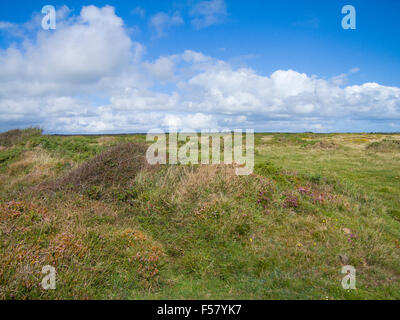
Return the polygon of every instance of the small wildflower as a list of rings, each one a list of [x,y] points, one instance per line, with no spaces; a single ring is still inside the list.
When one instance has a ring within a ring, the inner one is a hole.
[[[310,188],[308,187],[300,187],[296,190],[301,194],[304,195],[309,193],[310,192]]]
[[[292,194],[286,194],[286,197],[284,205],[287,208],[291,207],[292,208],[298,208],[299,206],[299,200],[297,196]]]

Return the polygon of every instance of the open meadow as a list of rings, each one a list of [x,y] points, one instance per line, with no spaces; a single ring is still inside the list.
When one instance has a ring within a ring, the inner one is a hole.
[[[44,136],[40,129],[11,130],[0,135],[0,299],[400,299],[400,134],[277,134],[255,134],[255,169],[251,176],[236,176],[233,165],[148,165],[145,158],[147,148],[145,135],[98,136]],[[57,289],[42,290],[42,268],[47,265],[54,266],[57,273]],[[342,268],[345,264],[356,268],[356,290],[342,289]]]

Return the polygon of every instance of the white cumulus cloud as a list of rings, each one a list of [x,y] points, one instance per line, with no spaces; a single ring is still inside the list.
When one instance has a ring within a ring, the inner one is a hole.
[[[384,86],[377,83],[368,83],[346,86],[346,74],[328,79],[291,70],[277,70],[268,76],[250,68],[235,68],[229,63],[190,49],[170,55],[163,55],[151,61],[146,60],[146,47],[133,39],[122,19],[117,16],[113,7],[85,6],[78,15],[71,15],[68,8],[63,8],[55,32],[48,32],[38,28],[22,34],[24,41],[15,43],[0,51],[0,130],[29,126],[40,126],[49,132],[72,133],[146,132],[150,129],[174,127],[190,129],[252,128],[263,131],[393,131],[400,119],[400,88]],[[179,14],[153,16],[153,27],[162,34],[168,26],[184,23]],[[3,21],[4,33],[9,24]],[[354,68],[347,73],[358,72],[358,68]]]

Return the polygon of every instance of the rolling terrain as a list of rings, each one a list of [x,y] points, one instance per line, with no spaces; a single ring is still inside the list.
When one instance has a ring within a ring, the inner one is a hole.
[[[40,129],[11,130],[0,135],[0,299],[400,299],[400,134],[255,134],[256,167],[251,176],[236,176],[233,166],[193,165],[149,166],[145,160],[146,144],[144,135],[99,136],[80,136],[66,137],[43,135]],[[42,268],[47,265],[55,266],[57,273],[57,289],[45,291],[41,288]],[[343,290],[341,269],[345,264],[356,267],[356,290]]]

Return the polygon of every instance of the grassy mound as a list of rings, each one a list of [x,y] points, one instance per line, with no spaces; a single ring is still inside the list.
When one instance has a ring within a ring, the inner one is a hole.
[[[367,147],[367,149],[376,152],[400,152],[400,140],[391,140],[383,139],[385,140],[370,143]]]
[[[70,137],[52,136],[45,135],[31,139],[30,143],[30,147],[39,147],[49,152],[51,155],[70,159],[76,162],[82,162],[87,160],[98,154],[103,151],[104,151],[105,147],[97,143],[97,137],[92,136],[88,137],[78,137],[74,136]]]
[[[28,139],[36,136],[40,136],[42,134],[42,130],[38,128],[28,128],[23,130],[17,129],[8,131],[0,134],[0,146],[6,147],[10,147],[24,142],[28,140]]]
[[[394,211],[399,207],[399,154],[380,155],[365,151],[364,147],[323,149],[313,152],[296,144],[274,144],[273,135],[256,135],[256,149],[267,150],[266,154],[257,156],[254,174],[249,176],[236,176],[234,166],[213,165],[148,167],[145,160],[146,146],[140,142],[144,137],[59,137],[45,136],[21,146],[21,160],[11,160],[0,175],[0,273],[0,299],[315,299],[400,299],[400,242],[399,221]],[[57,271],[57,290],[42,291],[40,283],[44,276],[41,272],[44,265],[53,265]],[[341,285],[343,265],[353,265],[357,272],[357,290],[344,290]],[[318,135],[311,137],[302,134],[297,137],[305,141],[309,139],[340,145],[343,137]],[[34,186],[51,180],[55,192],[35,193],[29,188],[18,189],[18,185]],[[103,145],[106,150],[83,159]]]
[[[123,143],[112,147],[94,157],[55,181],[52,187],[56,190],[65,190],[65,188],[90,194],[94,197],[99,197],[101,192],[107,189],[114,188],[121,188],[126,187],[129,182],[135,177],[146,164],[145,154],[146,152],[146,145],[139,143]]]
[[[347,187],[328,180],[289,173],[270,164],[256,166],[256,174],[248,177],[236,177],[233,168],[224,166],[174,167],[164,168],[156,173],[143,173],[137,181],[140,188],[137,205],[128,211],[136,216],[142,227],[163,245],[172,269],[160,268],[160,275],[165,277],[174,270],[180,273],[180,287],[185,296],[191,296],[190,284],[200,284],[207,280],[211,297],[226,298],[238,297],[253,298],[286,298],[289,291],[292,298],[318,298],[318,288],[323,287],[327,297],[368,297],[376,272],[380,273],[383,279],[397,278],[400,265],[396,260],[398,255],[393,236],[387,244],[382,231],[383,220],[372,201],[360,195],[356,196]],[[335,278],[344,264],[354,265],[363,276],[359,281],[358,293],[342,291],[330,280]],[[390,280],[380,284],[387,290],[393,290],[393,284]],[[205,297],[200,294],[193,297]]]

